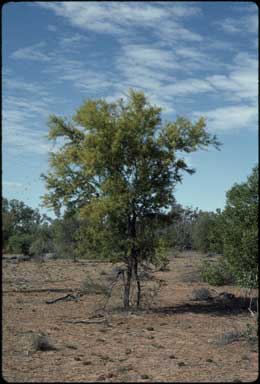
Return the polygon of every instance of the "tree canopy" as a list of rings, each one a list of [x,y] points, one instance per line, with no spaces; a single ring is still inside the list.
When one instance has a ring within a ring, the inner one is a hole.
[[[182,181],[182,172],[194,173],[195,170],[189,167],[182,154],[189,153],[214,145],[217,149],[220,145],[216,137],[207,132],[205,120],[201,118],[194,123],[183,117],[179,117],[173,122],[161,122],[161,108],[151,105],[143,93],[129,90],[127,99],[109,103],[102,99],[86,101],[77,111],[71,121],[54,115],[50,116],[49,124],[50,128],[49,135],[50,141],[62,138],[63,142],[60,148],[50,154],[50,170],[44,177],[48,193],[42,198],[47,207],[53,207],[58,213],[62,207],[78,211],[86,223],[81,230],[81,238],[85,239],[84,248],[108,258],[126,263],[126,273],[124,297],[124,306],[129,307],[129,295],[132,278],[134,275],[138,286],[137,305],[140,301],[140,284],[138,276],[138,266],[145,261],[153,262],[156,258],[158,239],[155,235],[156,230],[165,220],[165,214],[170,208],[174,200],[174,189],[176,184]]]
[[[240,285],[247,287],[257,287],[258,281],[258,210],[259,198],[258,189],[259,185],[258,176],[258,165],[253,168],[251,174],[244,183],[234,185],[227,193],[227,197],[225,209],[223,213],[224,217],[224,225],[223,229],[224,235],[224,254],[230,265],[235,276]]]

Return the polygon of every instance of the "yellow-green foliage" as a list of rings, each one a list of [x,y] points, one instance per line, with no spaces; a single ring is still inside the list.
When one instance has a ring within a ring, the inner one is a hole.
[[[112,104],[102,99],[96,100],[88,100],[79,108],[71,121],[55,116],[50,117],[49,140],[63,139],[63,145],[50,155],[50,172],[44,176],[48,192],[43,198],[44,203],[58,211],[64,206],[78,211],[85,223],[77,235],[79,252],[88,252],[114,260],[122,260],[126,262],[134,255],[135,259],[152,261],[158,259],[158,237],[155,233],[161,224],[163,215],[172,203],[175,184],[182,180],[182,171],[190,173],[195,172],[186,163],[180,152],[189,153],[210,145],[219,146],[217,139],[205,131],[205,119],[201,118],[194,124],[185,118],[179,117],[175,122],[161,123],[161,108],[151,105],[143,93],[130,90],[126,100],[120,99]]]

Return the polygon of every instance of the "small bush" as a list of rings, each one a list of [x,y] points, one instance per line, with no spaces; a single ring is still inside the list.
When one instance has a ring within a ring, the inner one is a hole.
[[[192,292],[192,296],[193,300],[207,300],[212,299],[212,297],[209,290],[206,288],[201,288],[197,289],[194,289]]]
[[[33,335],[33,347],[35,351],[50,351],[57,350],[57,348],[51,344],[47,336],[43,334],[35,334],[37,335]]]
[[[141,378],[146,380],[151,378],[150,377],[150,376],[146,374],[141,374]]]
[[[226,345],[235,341],[237,341],[243,338],[243,332],[241,331],[236,330],[232,330],[224,333],[215,340],[215,343],[218,345]]]
[[[109,293],[109,288],[104,285],[100,283],[96,282],[89,276],[87,276],[85,280],[83,282],[81,286],[81,292],[85,294],[99,294],[108,295]]]
[[[229,267],[225,261],[221,257],[220,259],[215,262],[216,263],[211,263],[207,260],[202,264],[201,269],[201,275],[202,281],[214,286],[220,286],[229,284],[233,282],[234,282],[234,280]]]
[[[256,344],[258,339],[257,334],[257,327],[255,327],[249,324],[247,324],[245,329],[243,330],[233,330],[226,332],[220,336],[215,340],[215,344],[220,345],[226,345],[235,341],[238,341],[243,339],[246,340],[251,344]]]

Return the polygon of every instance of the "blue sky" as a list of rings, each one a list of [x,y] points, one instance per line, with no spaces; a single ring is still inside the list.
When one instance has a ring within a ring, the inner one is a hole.
[[[46,139],[48,117],[50,113],[71,117],[75,111],[86,99],[103,97],[110,101],[122,96],[130,87],[143,90],[153,103],[163,108],[163,120],[173,120],[180,114],[194,121],[200,116],[206,117],[208,131],[217,134],[223,145],[220,152],[213,149],[186,156],[187,161],[198,171],[193,175],[185,175],[182,184],[177,187],[176,200],[185,206],[191,206],[206,210],[213,210],[224,207],[226,191],[236,182],[244,181],[258,160],[258,8],[254,2],[176,2],[141,2],[47,2],[25,2],[5,4],[2,11],[3,119],[2,143],[3,147],[3,195],[8,198],[16,198],[35,208],[41,203],[40,196],[46,192],[39,175],[48,170],[48,151],[53,149]],[[51,212],[41,208],[41,212]]]

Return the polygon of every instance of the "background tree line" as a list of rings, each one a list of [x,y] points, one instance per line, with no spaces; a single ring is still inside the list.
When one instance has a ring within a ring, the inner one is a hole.
[[[223,284],[232,281],[244,287],[257,287],[258,278],[258,166],[255,166],[247,180],[243,183],[234,185],[226,194],[226,204],[223,210],[218,209],[214,212],[209,212],[182,206],[175,201],[167,215],[167,225],[157,229],[157,234],[166,249],[182,251],[187,250],[196,250],[210,255],[215,253],[222,255],[214,265],[208,261],[204,264],[202,274],[205,281],[214,284]],[[80,228],[87,224],[74,213],[70,211],[65,212],[63,216],[55,219],[51,219],[45,215],[41,215],[38,209],[32,209],[23,202],[14,199],[10,200],[2,197],[2,235],[3,253],[15,253],[36,256],[52,252],[57,258],[70,258],[75,260],[79,257],[84,258],[95,258],[94,254],[87,255],[85,251],[85,242],[82,238]]]

